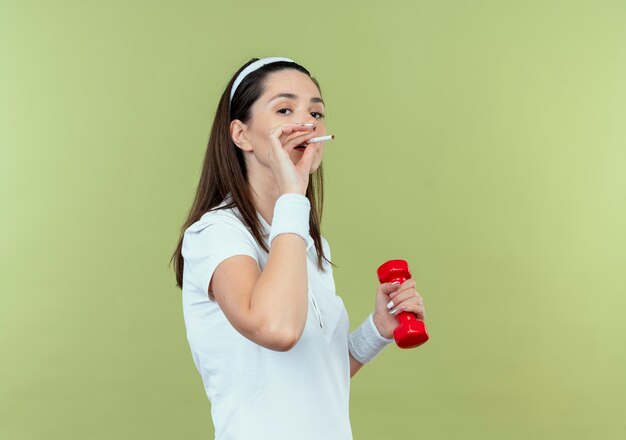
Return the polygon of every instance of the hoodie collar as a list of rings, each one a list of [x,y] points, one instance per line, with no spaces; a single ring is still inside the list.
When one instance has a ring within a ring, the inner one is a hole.
[[[256,212],[258,218],[262,226],[263,232],[262,230],[262,235],[268,239],[271,231],[271,225],[266,222],[266,221],[259,212]],[[314,243],[312,238],[309,232],[307,239],[307,243],[306,250],[307,252],[313,247]]]
[[[271,231],[271,225],[267,223],[267,222],[259,212],[255,210],[258,219],[262,226],[261,235],[267,239],[268,239]],[[308,237],[306,251],[307,249],[307,253],[311,247],[313,247],[314,243],[312,238],[309,232]],[[224,202],[224,203],[229,202],[232,198],[229,192]]]

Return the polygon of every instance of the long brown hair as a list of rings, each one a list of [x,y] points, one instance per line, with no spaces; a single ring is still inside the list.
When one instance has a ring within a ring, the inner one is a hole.
[[[229,82],[220,99],[214,118],[203,163],[201,174],[194,201],[181,229],[177,246],[170,260],[173,264],[176,276],[176,285],[182,289],[184,261],[182,254],[182,244],[186,229],[201,218],[203,214],[212,210],[224,201],[227,195],[231,193],[232,201],[219,209],[230,209],[236,206],[255,239],[265,252],[270,252],[261,236],[261,226],[249,191],[247,170],[242,150],[235,145],[230,135],[230,121],[237,119],[245,123],[251,118],[251,107],[264,91],[264,81],[269,73],[286,69],[294,69],[307,74],[316,85],[321,95],[321,89],[317,80],[311,76],[309,71],[297,63],[281,61],[268,64],[247,75],[237,88],[231,103],[230,98],[231,88],[236,77],[245,67],[258,59],[253,57],[237,71]],[[309,224],[311,236],[317,252],[318,268],[324,272],[322,258],[336,267],[324,254],[322,245],[320,228],[323,208],[323,168],[321,162],[318,169],[310,175],[306,193],[311,205]]]

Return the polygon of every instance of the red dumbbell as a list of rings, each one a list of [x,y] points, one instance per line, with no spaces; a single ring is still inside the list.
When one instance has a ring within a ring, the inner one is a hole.
[[[393,332],[395,341],[398,347],[406,349],[418,347],[424,343],[429,339],[423,320],[418,320],[415,314],[411,312],[403,312],[396,315],[399,325]],[[377,275],[380,283],[397,282],[402,283],[411,277],[407,261],[400,259],[395,260],[390,260],[381,265],[377,270]]]

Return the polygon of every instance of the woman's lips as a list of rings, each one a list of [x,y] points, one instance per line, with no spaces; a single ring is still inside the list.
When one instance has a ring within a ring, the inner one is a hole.
[[[304,151],[304,149],[308,146],[308,142],[306,141],[301,144],[293,148],[300,151]]]

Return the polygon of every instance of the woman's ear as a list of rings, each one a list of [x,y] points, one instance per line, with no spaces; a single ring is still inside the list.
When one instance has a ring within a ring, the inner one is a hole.
[[[236,118],[235,120],[231,121],[230,128],[230,132],[231,138],[237,147],[245,151],[253,151],[247,139],[247,129],[246,125]]]

